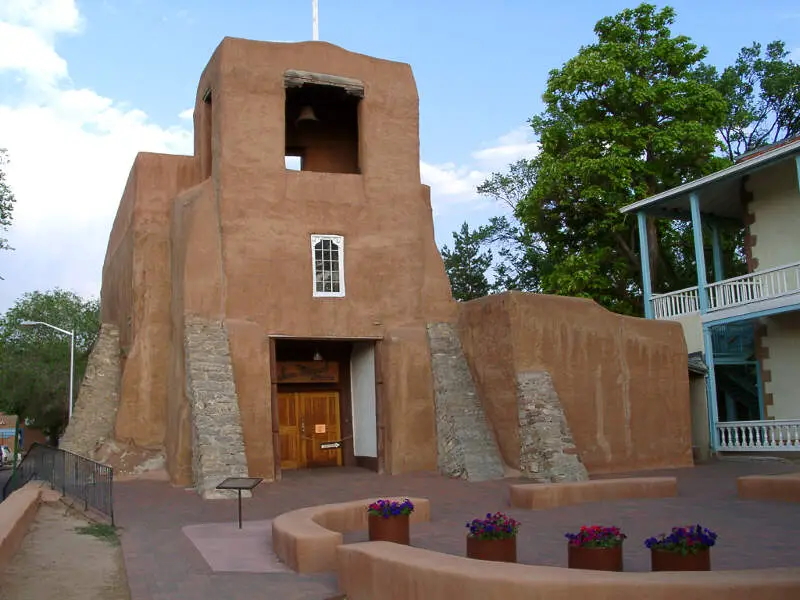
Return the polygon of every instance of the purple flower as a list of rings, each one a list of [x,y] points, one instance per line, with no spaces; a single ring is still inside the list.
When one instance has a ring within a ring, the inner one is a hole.
[[[578,533],[568,533],[564,535],[569,541],[569,545],[580,547],[595,548],[609,548],[621,545],[627,536],[617,527],[605,527],[596,525],[590,526],[582,526]]]
[[[644,545],[649,549],[661,550],[678,553],[684,555],[693,554],[711,547],[716,544],[717,534],[714,532],[698,524],[681,527],[673,527],[670,534],[661,533],[657,536],[648,538],[644,541]]]
[[[387,499],[379,499],[368,506],[367,509],[369,515],[380,516],[384,518],[389,518],[390,516],[409,515],[414,511],[414,505],[407,497],[403,502],[399,502]]]
[[[466,527],[469,531],[468,536],[474,538],[487,540],[494,539],[506,539],[515,537],[517,535],[520,523],[512,518],[502,513],[498,512],[494,514],[487,513],[485,519],[475,519],[470,522],[466,523]]]

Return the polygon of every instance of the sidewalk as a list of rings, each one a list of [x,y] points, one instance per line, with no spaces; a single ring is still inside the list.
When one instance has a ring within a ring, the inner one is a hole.
[[[743,501],[736,499],[736,476],[751,474],[774,474],[798,471],[798,466],[770,461],[736,462],[721,461],[689,469],[643,473],[634,475],[673,475],[679,477],[679,498],[596,503],[542,511],[508,509],[508,487],[514,480],[473,483],[447,479],[434,474],[383,476],[357,469],[325,469],[286,474],[280,483],[261,483],[252,499],[243,500],[243,518],[246,522],[261,521],[300,507],[383,495],[404,495],[430,498],[433,520],[412,530],[412,545],[463,555],[466,521],[492,511],[506,511],[522,522],[518,545],[519,563],[566,566],[565,533],[586,524],[617,524],[630,536],[625,546],[625,569],[631,571],[649,570],[648,555],[641,548],[644,538],[668,529],[673,525],[699,523],[720,533],[713,555],[714,570],[788,566],[797,566],[800,550],[794,541],[800,538],[800,505]],[[291,600],[322,600],[337,593],[335,573],[305,576],[292,573],[215,573],[183,530],[183,526],[225,522],[236,528],[236,500],[204,501],[193,491],[174,488],[165,483],[140,481],[115,484],[115,508],[133,600],[250,600],[258,597]],[[366,540],[365,531],[345,535],[346,542]]]

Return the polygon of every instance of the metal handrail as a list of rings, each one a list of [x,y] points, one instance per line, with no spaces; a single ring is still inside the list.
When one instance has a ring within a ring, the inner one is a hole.
[[[84,510],[91,508],[109,517],[114,526],[113,495],[113,468],[109,466],[67,451],[38,443],[34,443],[3,488],[3,499],[32,480],[48,481],[52,489],[60,491],[64,495],[84,503]]]

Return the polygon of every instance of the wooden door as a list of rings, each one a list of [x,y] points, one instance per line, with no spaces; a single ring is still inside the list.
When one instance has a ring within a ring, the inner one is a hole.
[[[339,393],[335,391],[324,391],[322,392],[308,392],[300,393],[301,435],[303,435],[303,441],[306,466],[337,466],[342,464],[342,455],[341,448],[333,449],[321,449],[320,444],[326,442],[341,441],[339,418]]]
[[[303,462],[300,432],[300,418],[298,410],[297,393],[278,393],[278,400],[279,429],[281,469],[296,469],[305,466]]]
[[[341,434],[339,420],[339,393],[334,391],[279,393],[279,429],[281,448],[281,469],[290,469],[320,466],[334,466],[343,464],[341,448],[333,449],[321,449],[320,444],[326,442],[341,441]]]

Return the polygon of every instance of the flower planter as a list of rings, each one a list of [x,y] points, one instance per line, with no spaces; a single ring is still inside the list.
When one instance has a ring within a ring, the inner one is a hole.
[[[651,549],[651,570],[655,572],[658,571],[710,571],[710,549],[706,548],[694,554],[691,553],[683,555],[679,552]]]
[[[468,558],[491,561],[515,563],[517,551],[516,537],[512,537],[503,539],[481,539],[470,536],[467,536],[467,540],[466,549]]]
[[[370,541],[385,541],[408,545],[410,544],[410,527],[409,514],[403,515],[394,515],[386,517],[378,515],[368,515],[368,529]]]
[[[575,569],[595,570],[604,571],[623,571],[623,553],[621,544],[613,547],[598,548],[577,546],[572,544],[568,544],[568,568]]]

